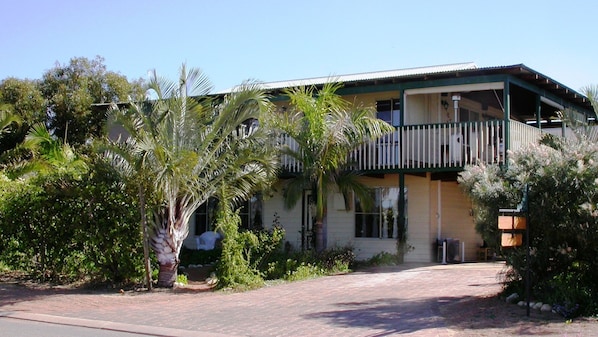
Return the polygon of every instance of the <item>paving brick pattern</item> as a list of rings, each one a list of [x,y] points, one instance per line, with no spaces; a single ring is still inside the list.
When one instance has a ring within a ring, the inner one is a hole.
[[[458,336],[458,332],[449,326],[440,314],[441,307],[474,297],[494,295],[501,290],[497,277],[504,267],[502,263],[476,263],[448,265],[404,265],[277,285],[240,293],[159,290],[151,293],[89,293],[55,289],[38,292],[13,285],[0,284],[0,314],[13,312],[39,314],[136,325],[195,331],[200,336],[209,334],[223,336],[391,336],[399,335],[416,336]]]

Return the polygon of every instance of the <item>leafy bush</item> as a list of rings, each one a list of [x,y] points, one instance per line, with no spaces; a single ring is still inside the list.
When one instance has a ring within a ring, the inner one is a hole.
[[[256,241],[247,240],[246,255],[252,267],[258,270],[263,268],[265,263],[271,255],[281,248],[285,233],[284,229],[282,227],[276,226],[269,230],[264,229],[257,231],[246,231],[247,235],[256,235]]]
[[[271,255],[264,267],[260,272],[264,278],[270,280],[277,279],[296,280],[315,277],[323,275],[329,275],[349,271],[354,262],[355,256],[351,247],[336,247],[322,252],[318,254],[313,251],[293,252],[287,252],[280,250]]]
[[[381,252],[377,254],[368,259],[367,264],[371,266],[384,266],[397,265],[399,262],[399,258],[397,254],[393,254],[386,252]]]
[[[98,162],[93,164],[88,174],[81,178],[62,173],[53,173],[39,176],[23,181],[12,181],[4,177],[0,181],[3,191],[0,196],[0,259],[12,268],[21,269],[36,277],[58,281],[68,281],[85,279],[104,282],[122,283],[135,280],[140,276],[143,266],[138,210],[135,193],[126,189],[118,176],[109,166]]]
[[[318,263],[328,274],[341,272],[345,272],[349,271],[351,266],[355,260],[355,255],[353,251],[353,248],[349,246],[343,247],[337,247],[330,249],[324,251],[317,257]]]
[[[285,275],[284,279],[290,281],[295,281],[313,278],[320,276],[325,275],[325,271],[321,267],[314,265],[310,263],[305,263],[303,262],[291,270],[287,271],[286,275]]]
[[[216,230],[222,232],[224,236],[222,243],[222,253],[216,269],[216,273],[218,277],[217,288],[254,288],[263,285],[263,280],[256,269],[251,267],[250,263],[252,247],[258,244],[258,240],[256,235],[250,232],[239,233],[238,229],[241,222],[238,212],[233,211],[229,202],[220,202],[217,213],[217,223]]]
[[[598,265],[598,189],[598,144],[581,139],[578,143],[551,138],[543,141],[544,145],[534,146],[511,154],[508,167],[505,171],[495,167],[478,166],[469,168],[461,174],[460,182],[476,205],[477,227],[488,244],[500,250],[512,270],[507,275],[508,288],[522,289],[527,265],[525,247],[511,248],[498,248],[499,232],[497,228],[498,208],[515,208],[522,198],[522,191],[525,184],[529,185],[529,220],[531,256],[530,260],[532,295],[536,299],[561,305],[580,305],[579,314],[589,315],[598,314]]]
[[[188,279],[186,275],[184,274],[177,274],[177,278],[176,282],[183,285],[187,285],[188,283]]]

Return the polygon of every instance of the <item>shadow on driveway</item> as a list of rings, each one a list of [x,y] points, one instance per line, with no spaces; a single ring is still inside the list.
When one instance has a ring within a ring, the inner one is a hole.
[[[406,333],[411,333],[423,330],[446,328],[445,321],[440,312],[440,306],[460,301],[471,300],[470,296],[460,298],[449,298],[421,300],[414,301],[382,298],[364,302],[351,302],[337,303],[339,310],[315,313],[303,317],[308,319],[323,320],[329,324],[347,328],[355,328],[374,329],[380,332],[369,336],[383,336]]]

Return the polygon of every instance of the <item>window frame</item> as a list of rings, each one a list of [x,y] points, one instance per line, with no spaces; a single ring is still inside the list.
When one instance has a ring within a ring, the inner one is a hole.
[[[402,125],[401,99],[397,98],[391,98],[393,99],[379,100],[376,101],[376,116],[377,118],[385,121],[394,127],[398,127]]]
[[[239,215],[241,218],[241,224],[239,224],[239,229],[243,230],[259,230],[263,229],[263,199],[261,193],[257,193],[234,209],[239,211]],[[216,224],[216,212],[219,201],[215,198],[211,198],[204,203],[200,205],[194,214],[194,218],[195,222],[194,227],[194,236],[199,236],[207,231],[214,231]]]
[[[406,231],[407,225],[407,212],[408,200],[407,196],[408,188],[404,187],[404,205],[400,208],[400,187],[396,186],[380,186],[371,188],[374,199],[374,205],[371,210],[363,210],[356,195],[354,198],[354,237],[361,239],[397,239],[399,230],[400,218],[402,215]],[[389,224],[389,218],[392,219]],[[399,213],[403,210],[403,214]]]

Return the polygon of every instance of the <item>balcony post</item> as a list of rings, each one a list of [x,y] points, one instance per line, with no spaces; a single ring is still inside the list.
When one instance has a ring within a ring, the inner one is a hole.
[[[537,128],[541,130],[541,98],[539,94],[536,94],[536,124]]]
[[[504,85],[503,97],[504,115],[504,134],[503,145],[504,157],[503,155],[504,161],[504,165],[507,166],[508,162],[506,154],[510,147],[510,122],[509,124],[510,118],[510,83],[509,79],[506,79]]]

